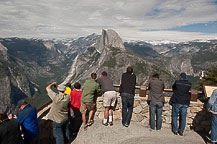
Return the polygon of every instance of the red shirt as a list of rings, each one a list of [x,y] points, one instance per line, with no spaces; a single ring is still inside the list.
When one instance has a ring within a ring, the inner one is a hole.
[[[78,90],[72,90],[70,94],[71,99],[70,104],[70,109],[74,111],[80,111],[81,102],[80,101],[82,93],[82,91]]]

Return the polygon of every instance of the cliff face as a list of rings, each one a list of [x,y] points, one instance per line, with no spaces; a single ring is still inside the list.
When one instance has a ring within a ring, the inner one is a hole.
[[[63,83],[71,82],[73,83],[79,81],[82,83],[87,79],[89,79],[92,72],[99,74],[103,71],[107,71],[110,77],[113,79],[114,83],[120,83],[122,73],[126,71],[127,66],[133,66],[135,74],[137,75],[137,84],[142,84],[146,83],[150,75],[154,72],[159,72],[165,80],[171,83],[171,77],[170,73],[160,68],[157,64],[134,55],[127,52],[120,37],[119,37],[117,33],[112,30],[102,30],[102,34],[98,40],[97,39],[95,45],[86,49],[83,53],[79,53],[73,62],[70,70],[67,77]]]

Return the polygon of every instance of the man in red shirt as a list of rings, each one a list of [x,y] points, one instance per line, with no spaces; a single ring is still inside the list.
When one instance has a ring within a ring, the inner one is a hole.
[[[71,115],[70,122],[70,127],[72,131],[72,135],[75,136],[76,136],[82,123],[82,120],[80,110],[81,103],[80,98],[81,100],[82,91],[80,89],[81,87],[80,83],[76,82],[74,85],[74,89],[71,91],[70,95],[71,99],[70,104],[70,111]]]

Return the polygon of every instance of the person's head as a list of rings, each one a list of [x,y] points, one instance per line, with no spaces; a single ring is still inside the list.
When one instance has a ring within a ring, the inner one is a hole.
[[[28,102],[24,99],[20,99],[22,100],[19,100],[17,104],[18,108],[22,110],[27,104],[28,106]]]
[[[101,74],[103,75],[101,76],[107,76],[107,72],[105,71],[104,70]]]
[[[97,78],[97,74],[95,73],[91,73],[91,78],[95,80]]]
[[[180,74],[180,78],[184,79],[188,79],[187,78],[186,72],[185,74],[184,72]]]
[[[74,88],[76,89],[80,89],[81,88],[81,84],[77,82],[74,84]]]
[[[66,89],[65,90],[66,86],[62,84],[61,84],[57,86],[57,89],[58,91],[63,93]]]
[[[153,74],[152,77],[154,78],[158,78],[159,80],[159,74],[157,73],[155,74]]]
[[[6,113],[2,112],[0,112],[0,123],[3,123],[1,122],[5,120],[8,119],[8,117]]]
[[[133,73],[133,68],[130,66],[127,67],[127,72],[129,73]]]
[[[66,83],[66,85],[64,86],[71,88],[71,83]]]

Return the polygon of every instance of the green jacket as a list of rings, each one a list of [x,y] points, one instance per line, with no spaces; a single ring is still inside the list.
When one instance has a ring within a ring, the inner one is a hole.
[[[100,86],[99,85],[96,81],[91,79],[92,80],[86,80],[84,84],[84,86],[82,92],[81,101],[82,103],[86,103],[91,102],[89,103],[96,102],[97,95],[98,96],[100,96],[101,92]]]

